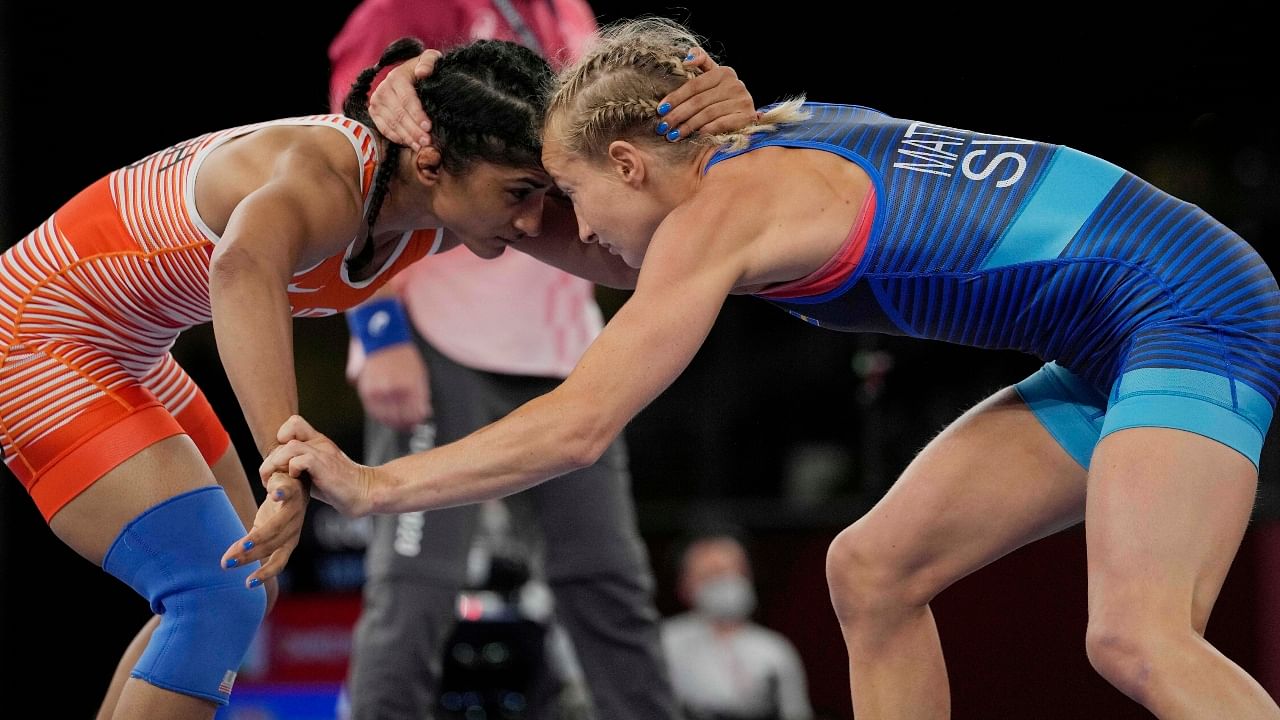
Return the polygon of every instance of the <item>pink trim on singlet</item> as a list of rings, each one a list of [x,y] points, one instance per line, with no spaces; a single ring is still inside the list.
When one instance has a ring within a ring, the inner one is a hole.
[[[865,251],[873,223],[876,204],[876,194],[873,186],[868,192],[864,205],[855,219],[847,239],[833,257],[817,270],[805,277],[773,286],[756,294],[759,298],[782,299],[817,296],[838,288],[856,269]]]

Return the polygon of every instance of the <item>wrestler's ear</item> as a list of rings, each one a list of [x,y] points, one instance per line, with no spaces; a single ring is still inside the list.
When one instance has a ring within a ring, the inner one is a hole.
[[[634,144],[624,140],[614,140],[608,148],[608,157],[609,165],[615,178],[632,187],[638,187],[644,180],[646,173],[645,157]]]
[[[438,148],[432,145],[422,147],[414,154],[415,169],[418,177],[425,185],[434,186],[440,182],[442,156]]]

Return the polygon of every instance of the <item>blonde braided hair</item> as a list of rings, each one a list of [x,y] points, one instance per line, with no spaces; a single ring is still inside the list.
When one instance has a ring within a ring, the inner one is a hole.
[[[572,153],[587,157],[600,157],[613,140],[622,138],[658,141],[677,152],[692,153],[699,147],[727,145],[731,150],[745,147],[751,134],[775,130],[778,124],[803,119],[808,114],[800,108],[803,97],[780,104],[752,123],[731,133],[698,137],[678,143],[668,143],[655,132],[661,118],[656,114],[659,100],[697,74],[684,64],[685,53],[700,42],[694,34],[679,24],[663,18],[650,17],[616,23],[602,30],[597,43],[581,60],[560,73],[547,112],[546,128],[556,127],[559,141]]]

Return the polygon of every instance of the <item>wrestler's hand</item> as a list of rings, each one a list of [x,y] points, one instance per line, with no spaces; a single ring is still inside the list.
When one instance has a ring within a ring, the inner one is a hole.
[[[278,471],[283,471],[296,478],[306,473],[311,481],[313,495],[336,508],[344,515],[352,517],[367,515],[373,511],[372,492],[375,481],[374,469],[354,462],[348,457],[328,438],[314,429],[300,416],[295,415],[289,418],[280,428],[277,439],[281,444],[268,453],[260,468],[260,475],[265,479]]]
[[[251,531],[231,546],[223,555],[222,566],[226,568],[241,566],[256,561],[261,561],[262,565],[246,579],[248,587],[253,587],[281,573],[299,542],[309,498],[305,485],[300,479],[281,472],[274,472],[266,479],[267,495],[256,515]]]
[[[414,61],[407,61],[390,70],[381,83],[373,90],[369,100],[369,112],[379,132],[391,142],[409,147],[416,151],[431,143],[429,134],[431,123],[423,108],[414,86],[414,80],[430,76],[442,54],[439,50],[427,49]]]
[[[701,70],[701,74],[689,80],[662,99],[659,105],[660,124],[657,129],[671,141],[689,137],[696,132],[706,136],[735,131],[755,122],[758,116],[753,100],[745,85],[731,67],[718,65],[702,48],[693,47],[685,60],[686,67]],[[662,112],[664,106],[670,107],[666,113]]]

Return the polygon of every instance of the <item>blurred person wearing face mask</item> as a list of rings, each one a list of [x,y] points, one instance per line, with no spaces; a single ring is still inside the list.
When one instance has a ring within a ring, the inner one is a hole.
[[[812,716],[804,670],[794,646],[783,636],[750,620],[757,605],[749,561],[743,545],[730,535],[707,535],[693,540],[685,549],[680,564],[678,591],[680,598],[692,610],[665,620],[662,627],[662,641],[678,699],[692,720],[810,720]]]

